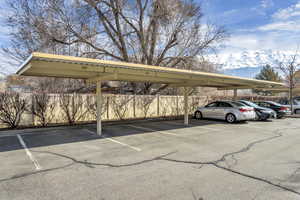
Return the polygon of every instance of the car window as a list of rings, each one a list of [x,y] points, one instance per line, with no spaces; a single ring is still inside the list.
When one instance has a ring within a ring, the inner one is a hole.
[[[270,107],[272,106],[268,103],[264,102],[262,104],[263,107]]]
[[[268,105],[264,102],[257,102],[258,105],[262,107],[268,107]]]
[[[218,106],[218,102],[214,102],[212,103],[211,103],[205,106],[207,108],[217,107]]]
[[[248,106],[255,107],[255,108],[259,106],[258,105],[252,102],[248,101],[242,101],[240,102]]]
[[[233,106],[228,103],[224,102],[223,102],[219,102],[218,107],[231,107]]]
[[[237,107],[241,107],[245,106],[245,104],[237,102],[230,102],[231,105],[232,103],[232,105]]]

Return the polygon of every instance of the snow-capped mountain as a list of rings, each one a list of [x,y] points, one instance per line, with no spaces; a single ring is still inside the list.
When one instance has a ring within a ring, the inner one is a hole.
[[[290,51],[284,51],[262,50],[257,51],[243,51],[236,53],[221,53],[217,55],[213,55],[208,56],[209,61],[214,63],[218,65],[221,71],[226,74],[231,75],[247,77],[253,78],[260,71],[262,67],[268,64],[274,67],[278,66],[278,62],[288,62],[295,53],[296,52]],[[297,60],[300,61],[300,58]]]

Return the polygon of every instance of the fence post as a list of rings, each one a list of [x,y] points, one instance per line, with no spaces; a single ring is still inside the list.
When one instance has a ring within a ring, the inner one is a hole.
[[[159,118],[160,114],[160,105],[158,104],[160,104],[159,100],[160,102],[159,94],[157,94],[157,115]]]
[[[31,93],[31,110],[33,111],[34,110],[35,102],[34,97]],[[32,125],[35,126],[35,117],[32,111],[31,113],[31,119],[32,117],[31,121],[32,119]]]
[[[135,119],[136,117],[136,94],[134,94],[133,101],[133,113]]]
[[[195,103],[194,96],[191,96],[192,100],[192,107],[191,105],[192,109],[191,111],[190,109],[190,113],[194,111],[195,110],[196,110],[195,106],[196,108]]]
[[[177,116],[179,116],[179,96],[177,94],[176,99],[176,104]]]
[[[108,121],[109,119],[109,111],[110,105],[109,107],[110,103],[110,97],[108,94],[107,99],[107,109],[106,113],[107,117],[106,115],[107,119]]]

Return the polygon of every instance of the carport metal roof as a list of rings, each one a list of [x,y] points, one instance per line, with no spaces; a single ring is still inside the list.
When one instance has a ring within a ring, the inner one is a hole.
[[[176,69],[172,68],[122,62],[110,61],[95,59],[75,57],[40,53],[36,52],[31,55],[21,66],[17,73],[19,75],[31,76],[54,77],[84,79],[88,82],[95,82],[97,86],[97,134],[101,135],[102,131],[101,120],[102,99],[101,94],[101,81],[107,80],[114,81],[146,82],[161,83],[168,84],[172,87],[184,87],[184,124],[188,125],[188,87],[194,87],[198,86],[234,89],[241,88],[245,89],[256,88],[275,88],[284,86],[282,83],[258,80],[224,75],[222,74],[201,72],[189,70]],[[235,89],[235,96],[237,94]]]
[[[199,86],[206,87],[229,88],[268,88],[283,87],[282,83],[258,80],[238,77],[214,73],[201,72],[197,71],[178,69],[164,67],[122,62],[110,61],[95,59],[77,57],[57,55],[41,53],[36,52],[31,55],[24,63],[18,71],[17,75],[34,76],[43,76],[68,78],[85,79],[89,82],[96,82],[99,80],[109,80],[137,82],[148,82],[169,84],[174,87],[194,87]]]

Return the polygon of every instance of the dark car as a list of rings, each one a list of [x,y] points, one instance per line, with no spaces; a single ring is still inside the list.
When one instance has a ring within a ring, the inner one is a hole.
[[[242,103],[253,108],[254,108],[255,114],[256,112],[256,120],[268,120],[270,118],[275,118],[276,114],[276,112],[271,109],[263,107],[260,106],[252,102],[245,100],[239,100],[238,102]]]
[[[291,112],[289,107],[272,101],[257,101],[259,102],[254,102],[258,105],[262,107],[269,108],[275,111],[277,115],[278,120],[279,119],[283,117],[287,114],[290,114]]]

